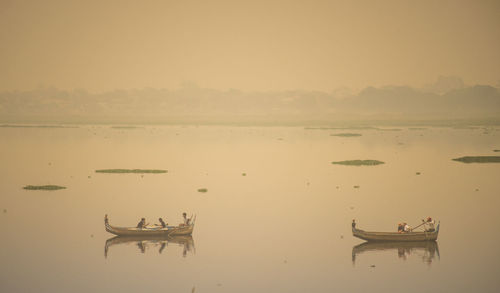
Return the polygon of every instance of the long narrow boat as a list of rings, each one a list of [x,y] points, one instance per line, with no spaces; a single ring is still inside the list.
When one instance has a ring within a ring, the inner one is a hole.
[[[368,241],[436,241],[438,237],[439,230],[440,224],[438,223],[435,231],[431,232],[425,232],[427,231],[419,232],[407,232],[403,233],[395,232],[370,232],[359,229],[358,230],[353,222],[352,229],[353,236]]]
[[[195,226],[196,215],[189,225],[169,226],[164,228],[160,227],[147,227],[143,228],[129,227],[119,227],[110,225],[107,215],[105,215],[105,230],[110,233],[120,236],[168,236],[191,235]]]

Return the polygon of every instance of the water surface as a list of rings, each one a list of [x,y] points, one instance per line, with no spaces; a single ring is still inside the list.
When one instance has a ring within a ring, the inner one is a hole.
[[[395,126],[401,131],[380,131],[375,128],[356,129],[362,136],[347,139],[331,135],[333,130],[290,127],[149,126],[133,129],[124,129],[90,125],[77,128],[0,128],[0,232],[3,240],[0,245],[0,292],[11,292],[251,292],[499,292],[499,235],[492,232],[500,221],[498,210],[500,202],[500,164],[465,164],[451,160],[461,156],[492,155],[500,146],[500,129],[463,129],[441,128],[411,129]],[[392,231],[401,220],[416,226],[427,215],[441,221],[441,231],[436,245],[362,246],[364,241],[351,237],[350,224],[354,217],[361,229]],[[124,226],[136,224],[142,216],[152,223],[161,216],[170,224],[178,224],[184,211],[198,216],[192,240],[113,240],[113,235],[104,232],[103,217],[107,213],[112,224]],[[160,174],[103,174],[94,170],[115,169],[161,169],[169,172]],[[375,159],[386,163],[378,166],[334,166],[331,161]],[[66,185],[64,191],[24,191],[23,185]]]

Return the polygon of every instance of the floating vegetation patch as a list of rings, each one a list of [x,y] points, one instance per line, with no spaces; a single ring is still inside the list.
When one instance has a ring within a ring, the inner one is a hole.
[[[119,174],[128,173],[165,173],[169,172],[167,170],[147,169],[103,169],[99,170],[95,170],[96,173],[121,173]]]
[[[339,133],[337,134],[331,134],[331,136],[346,137],[358,137],[363,135],[356,133]]]
[[[379,128],[368,126],[352,126],[350,127],[306,127],[303,129],[308,130],[375,130]]]
[[[8,124],[2,124],[4,125],[0,125],[0,127],[9,128],[78,128],[78,126],[73,126],[55,125],[26,125]]]
[[[111,126],[111,128],[116,129],[135,129],[142,128],[144,127],[132,126]]]
[[[494,152],[500,152],[500,150],[499,149],[495,149],[495,150],[492,151]]]
[[[24,187],[23,188],[23,189],[30,190],[56,190],[65,189],[67,188],[63,186],[51,185],[42,185],[38,186],[34,185],[28,185]]]
[[[242,176],[246,176],[246,173],[242,173]]]
[[[461,162],[466,163],[500,163],[500,156],[467,156],[459,158],[452,159],[452,160]]]
[[[335,161],[331,163],[334,164],[345,165],[350,166],[370,166],[384,164],[384,162],[376,160],[347,160],[343,161]]]
[[[201,188],[197,190],[199,191],[197,192],[205,193],[209,190],[205,188]]]
[[[377,128],[377,130],[382,131],[400,131],[403,129],[395,128]]]

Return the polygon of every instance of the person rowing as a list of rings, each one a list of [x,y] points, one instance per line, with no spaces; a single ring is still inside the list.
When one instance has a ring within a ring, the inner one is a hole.
[[[159,219],[160,225],[162,228],[166,228],[167,226],[167,225],[163,220],[161,217]]]
[[[137,228],[141,229],[146,228],[144,227],[148,224],[145,223],[145,218],[141,218],[140,222],[137,224]]]

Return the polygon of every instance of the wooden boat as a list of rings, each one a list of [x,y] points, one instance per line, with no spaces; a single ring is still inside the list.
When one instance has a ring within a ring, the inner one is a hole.
[[[407,256],[412,255],[418,252],[419,256],[421,256],[423,261],[430,264],[434,260],[437,255],[438,261],[440,257],[438,243],[435,241],[388,241],[383,242],[364,242],[352,248],[352,261],[354,266],[357,257],[361,254],[374,252],[374,253],[382,251],[392,251],[397,252],[397,255],[401,258],[406,259]]]
[[[129,227],[119,227],[110,225],[107,215],[105,215],[105,230],[110,233],[120,236],[168,236],[191,235],[194,228],[196,217],[196,215],[189,225],[169,226],[164,228],[160,227],[147,227],[143,228]]]
[[[439,230],[440,224],[438,223],[435,231],[431,232],[421,231],[423,232],[407,232],[403,233],[395,232],[370,232],[359,229],[356,228],[355,222],[353,222],[352,229],[353,236],[368,241],[436,241],[438,237]]]
[[[188,252],[194,252],[194,241],[191,235],[184,235],[172,236],[168,235],[164,236],[156,236],[148,235],[146,236],[116,236],[106,240],[105,245],[105,257],[107,257],[109,249],[112,246],[119,245],[136,244],[139,249],[140,249],[141,253],[145,253],[148,248],[155,247],[159,247],[159,253],[161,254],[165,247],[172,243],[183,247],[183,256],[186,256]]]

